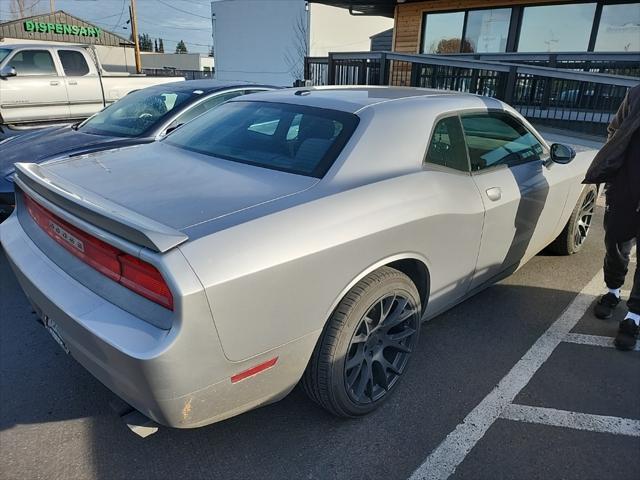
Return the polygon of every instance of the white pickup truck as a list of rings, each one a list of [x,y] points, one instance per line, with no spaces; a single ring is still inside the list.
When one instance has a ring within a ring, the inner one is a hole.
[[[32,126],[40,124],[70,122],[88,117],[132,91],[159,84],[183,80],[183,77],[151,77],[104,71],[94,51],[82,46],[61,46],[33,43],[35,44],[0,44],[0,126]]]

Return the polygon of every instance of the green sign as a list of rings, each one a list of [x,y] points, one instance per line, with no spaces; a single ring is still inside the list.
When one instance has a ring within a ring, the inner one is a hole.
[[[24,29],[26,32],[45,33],[51,33],[63,35],[73,35],[91,37],[98,37],[103,31],[97,27],[81,27],[76,25],[72,25],[57,23],[51,23],[28,21],[24,21]]]

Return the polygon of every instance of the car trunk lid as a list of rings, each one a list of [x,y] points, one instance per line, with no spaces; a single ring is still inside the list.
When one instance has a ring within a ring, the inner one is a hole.
[[[18,182],[76,216],[119,236],[156,251],[166,251],[186,241],[188,237],[184,232],[189,227],[305,190],[317,183],[317,179],[270,170],[206,156],[163,144],[148,145],[66,159],[42,165],[17,164]]]

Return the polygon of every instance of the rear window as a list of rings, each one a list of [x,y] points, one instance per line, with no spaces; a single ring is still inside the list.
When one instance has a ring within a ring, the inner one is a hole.
[[[79,126],[79,130],[85,133],[107,136],[128,137],[141,136],[165,120],[171,115],[171,111],[192,97],[192,92],[170,91],[164,91],[144,89],[129,94],[88,119]]]
[[[358,122],[357,116],[344,112],[289,104],[243,101],[235,101],[221,105],[181,127],[163,141],[175,146],[196,152],[237,162],[308,176],[322,177],[333,163],[355,129]]]

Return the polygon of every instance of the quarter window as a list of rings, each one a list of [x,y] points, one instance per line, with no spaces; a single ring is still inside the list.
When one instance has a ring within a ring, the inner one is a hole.
[[[455,116],[442,119],[436,125],[433,132],[425,162],[459,170],[465,172],[469,172],[469,166],[462,130],[459,119]]]
[[[48,51],[34,50],[24,50],[16,53],[8,63],[11,66],[15,69],[18,76],[35,76],[39,75],[46,76],[56,76],[57,74],[55,66],[51,55]]]
[[[465,115],[461,119],[470,160],[472,172],[502,164],[513,165],[542,159],[544,154],[544,147],[517,119],[507,114],[497,113],[484,113],[478,114]]]
[[[58,54],[63,67],[64,71],[67,76],[83,76],[88,74],[90,70],[85,58],[83,54],[77,51],[65,50],[59,50]]]

